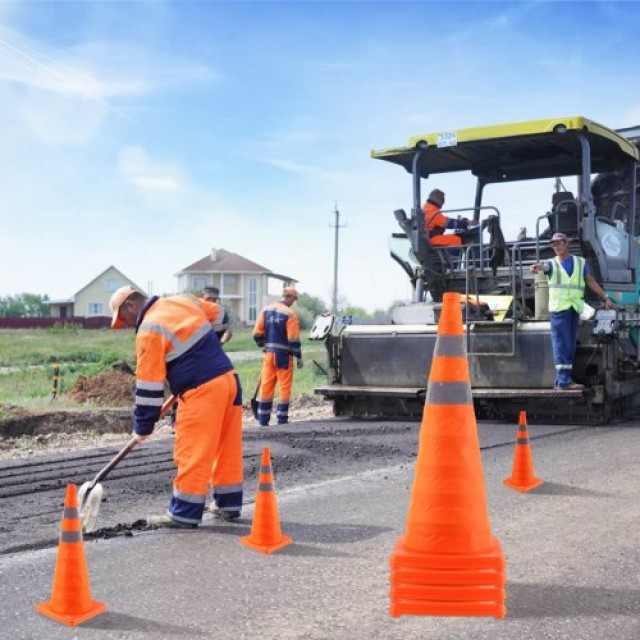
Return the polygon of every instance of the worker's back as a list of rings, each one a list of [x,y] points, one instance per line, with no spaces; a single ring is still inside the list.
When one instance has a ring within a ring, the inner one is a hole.
[[[154,346],[158,354],[164,354],[164,361],[156,360],[144,363],[148,370],[138,372],[138,378],[156,380],[166,378],[173,394],[178,394],[194,388],[228,371],[233,370],[233,366],[221,347],[211,323],[216,321],[220,307],[212,303],[200,300],[192,296],[173,296],[165,298],[158,298],[148,306],[138,330],[137,349],[144,349],[148,351]]]

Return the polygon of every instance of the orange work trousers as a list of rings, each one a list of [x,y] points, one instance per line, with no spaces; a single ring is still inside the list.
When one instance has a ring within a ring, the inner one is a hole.
[[[177,467],[177,474],[174,480],[172,496],[167,513],[176,521],[192,524],[200,524],[204,510],[209,484],[213,484],[213,497],[219,509],[227,511],[240,511],[242,504],[243,464],[242,453],[242,401],[241,388],[237,375],[232,370],[180,395],[175,430],[174,460]]]
[[[460,236],[452,234],[440,234],[429,238],[429,243],[433,246],[459,246],[462,244],[462,240]]]
[[[277,424],[287,424],[288,418],[289,402],[293,379],[293,356],[288,355],[288,367],[284,369],[276,367],[276,354],[268,351],[264,356],[261,372],[261,381],[258,400],[258,419],[261,426],[268,426],[272,408],[276,382],[278,383],[279,397],[277,412]]]

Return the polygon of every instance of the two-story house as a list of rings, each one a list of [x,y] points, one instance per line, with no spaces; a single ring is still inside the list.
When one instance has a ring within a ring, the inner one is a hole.
[[[257,320],[257,315],[262,307],[277,299],[279,295],[269,295],[269,283],[274,280],[281,281],[278,290],[285,286],[292,286],[298,281],[290,277],[275,273],[269,269],[237,254],[221,249],[212,249],[210,254],[175,274],[178,280],[178,293],[192,292],[199,294],[204,286],[216,286],[220,291],[221,302],[229,309],[236,320],[246,325],[252,325]]]

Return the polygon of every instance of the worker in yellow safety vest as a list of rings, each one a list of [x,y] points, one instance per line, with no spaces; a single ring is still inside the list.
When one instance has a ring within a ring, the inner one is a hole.
[[[555,233],[552,237],[550,243],[556,255],[553,259],[532,265],[530,269],[532,273],[544,272],[547,276],[549,288],[549,305],[552,347],[556,373],[555,387],[559,389],[582,389],[583,385],[573,382],[572,372],[577,340],[577,330],[580,313],[584,310],[584,301],[585,283],[604,303],[606,308],[612,308],[613,304],[591,273],[583,257],[573,256],[569,253],[567,236],[562,233]]]

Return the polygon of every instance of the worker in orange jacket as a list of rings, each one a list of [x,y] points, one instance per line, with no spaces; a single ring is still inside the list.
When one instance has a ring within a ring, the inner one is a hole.
[[[148,298],[129,285],[116,290],[111,299],[112,328],[136,327],[136,402],[133,417],[133,428],[140,441],[146,440],[153,431],[163,403],[165,379],[179,404],[173,457],[178,469],[166,515],[147,517],[147,523],[159,526],[196,527],[202,520],[209,483],[213,486],[212,497],[217,509],[214,514],[228,521],[240,516],[243,490],[242,427],[242,393],[239,380],[228,357],[221,348],[213,326],[222,315],[220,306],[189,294],[164,298],[152,297]]]
[[[232,338],[233,334],[229,318],[227,312],[219,303],[220,293],[219,288],[212,286],[204,286],[200,296],[204,300],[214,303],[220,307],[220,311],[217,315],[215,323],[213,323],[214,330],[220,342],[220,346],[224,346]],[[177,418],[177,404],[174,404],[171,411],[170,418],[171,431],[174,432]]]
[[[440,211],[445,201],[445,194],[439,189],[435,189],[430,192],[428,199],[423,207],[424,215],[424,231],[427,236],[431,245],[436,246],[458,246],[462,244],[463,240],[459,235],[453,234],[445,234],[445,229],[457,229],[466,230],[470,222],[465,218],[458,220],[447,217]]]
[[[265,351],[262,368],[257,410],[259,426],[268,426],[272,409],[276,380],[279,388],[279,399],[277,407],[277,424],[282,425],[288,423],[289,402],[293,378],[293,357],[297,359],[298,369],[303,366],[300,338],[299,323],[297,315],[291,307],[298,297],[298,291],[292,287],[285,287],[279,302],[267,306],[259,314],[253,332],[254,341]]]

